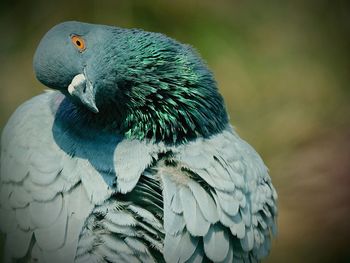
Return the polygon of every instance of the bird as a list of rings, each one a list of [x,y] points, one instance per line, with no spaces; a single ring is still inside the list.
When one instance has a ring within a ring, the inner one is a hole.
[[[239,136],[231,124],[224,102],[213,74],[195,49],[161,33],[74,21],[67,21],[54,26],[41,39],[33,57],[33,68],[37,79],[49,89],[20,105],[8,120],[1,137],[0,217],[1,231],[5,233],[5,261],[60,262],[258,262],[269,254],[272,240],[277,231],[277,194],[270,177],[268,169],[257,152]]]

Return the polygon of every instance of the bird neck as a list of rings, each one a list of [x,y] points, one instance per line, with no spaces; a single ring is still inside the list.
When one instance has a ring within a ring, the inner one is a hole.
[[[118,133],[130,139],[161,141],[170,144],[175,144],[201,137],[208,137],[222,131],[228,123],[228,119],[223,100],[217,89],[215,81],[212,74],[196,52],[189,46],[180,44],[174,40],[159,34],[135,30],[123,31],[117,30],[112,32],[118,40],[118,45],[112,46],[113,52],[105,52],[113,55],[101,60],[110,62],[102,64],[100,70],[110,74],[104,74],[101,82],[95,82],[98,92],[96,96],[99,113],[95,114],[84,108],[71,104],[63,108],[64,116],[69,116],[75,121],[83,125]]]
[[[120,126],[126,137],[141,140],[145,138],[170,143],[178,143],[200,137],[207,137],[223,130],[228,122],[228,118],[222,98],[217,89],[216,82],[212,74],[195,50],[161,34],[134,30],[119,37],[119,51],[114,59],[118,66],[117,75],[118,101],[123,103],[115,103],[126,107],[118,112],[122,116]]]
[[[68,126],[73,133],[85,134],[88,139],[91,134],[102,132],[111,133],[128,139],[147,140],[155,142],[163,142],[169,145],[175,145],[201,137],[206,138],[222,131],[228,123],[228,118],[220,96],[218,97],[216,103],[204,101],[205,100],[194,103],[173,105],[174,100],[169,98],[165,99],[157,105],[151,103],[127,108],[121,111],[114,108],[104,109],[97,114],[90,111],[84,107],[76,104],[66,97],[61,102],[56,111],[56,119]]]

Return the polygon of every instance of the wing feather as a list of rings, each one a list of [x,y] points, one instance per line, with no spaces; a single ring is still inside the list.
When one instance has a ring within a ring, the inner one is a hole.
[[[188,231],[194,236],[201,236],[205,235],[208,231],[210,226],[210,224],[204,217],[196,201],[189,188],[188,188],[184,186],[179,189],[180,196],[183,209],[183,214]]]
[[[165,204],[164,205],[164,229],[167,233],[171,234],[176,235],[182,231],[183,230],[185,226],[185,222],[184,218],[182,214],[178,214],[172,211],[172,210],[169,205]]]
[[[28,250],[32,236],[33,232],[31,231],[23,231],[22,229],[18,228],[13,232],[11,232],[8,236],[6,240],[6,245],[5,249],[6,253],[10,253],[11,256],[15,258],[21,258],[25,256]]]
[[[204,253],[203,248],[200,242],[197,245],[196,249],[193,253],[191,257],[185,262],[189,263],[199,263],[203,262],[203,257]]]
[[[55,250],[59,248],[64,244],[66,235],[67,221],[67,204],[65,203],[60,211],[59,215],[58,215],[57,219],[48,226],[44,227],[44,226],[39,227],[34,230],[35,236],[37,242],[39,247],[44,250]],[[66,200],[63,201],[66,202]]]
[[[15,184],[10,185],[12,186],[8,185],[8,188],[12,190],[8,199],[9,203],[12,208],[23,208],[27,206],[28,204],[32,199],[31,195],[22,187],[16,184]]]
[[[170,259],[174,262],[184,262],[180,255],[186,251],[181,251],[180,241],[184,233],[203,241],[203,246],[200,250],[201,242],[197,243],[198,249],[191,251],[190,262],[206,257],[214,262],[251,261],[257,261],[268,254],[270,247],[270,231],[274,232],[277,213],[276,203],[277,195],[272,185],[267,169],[261,159],[255,151],[235,133],[231,126],[221,133],[206,139],[198,139],[171,149],[171,166],[167,166],[165,161],[159,161],[157,165],[158,173],[163,185],[165,243],[164,250],[165,258]]]
[[[198,242],[198,238],[194,237],[189,234],[189,232],[184,230],[183,232],[177,235],[167,235],[165,236],[164,245],[164,257],[167,262],[184,262],[188,260],[194,253],[196,249]]]
[[[20,208],[15,210],[16,219],[19,228],[25,231],[27,231],[31,229],[33,229],[33,225],[31,221],[29,209],[29,207],[24,207],[26,208]]]
[[[154,146],[145,142],[141,142],[136,140],[124,140],[117,145],[114,155],[114,163],[117,176],[117,188],[121,193],[125,193],[129,192],[134,188],[138,181],[143,171],[148,167],[149,167],[152,161],[152,155],[154,151]]]
[[[230,244],[229,240],[229,236],[227,232],[222,226],[218,225],[212,225],[209,230],[207,234],[205,235],[203,239],[204,245],[204,250],[208,258],[216,262],[225,260],[229,250]]]
[[[64,204],[63,198],[61,194],[60,195],[56,195],[56,197],[52,200],[48,202],[31,202],[29,205],[29,212],[31,221],[33,225],[37,228],[37,227],[41,228],[41,227],[45,228],[49,226],[55,222],[59,216],[63,208]]]
[[[84,199],[88,200],[86,190],[82,191],[82,198],[75,194],[74,198],[69,199],[69,195],[75,191],[80,186],[79,182],[81,175],[78,171],[82,168],[56,144],[52,131],[54,125],[55,111],[52,107],[52,101],[61,96],[56,92],[48,92],[32,99],[21,105],[11,117],[3,131],[1,139],[1,168],[0,187],[1,191],[0,208],[0,220],[1,230],[6,233],[6,252],[9,258],[21,258],[28,253],[29,245],[34,234],[36,244],[32,245],[32,258],[44,260],[50,258],[70,259],[74,258],[78,239],[83,223],[91,209],[92,204],[80,201]]]
[[[209,193],[204,190],[198,183],[192,180],[188,182],[188,185],[193,194],[200,208],[203,215],[206,220],[213,224],[217,222],[219,219],[218,214],[216,209],[216,205],[213,199],[209,194]]]
[[[142,218],[143,221],[149,224],[160,231],[162,231],[163,226],[162,225],[162,224],[152,213],[141,207],[133,205],[129,205],[128,208]]]

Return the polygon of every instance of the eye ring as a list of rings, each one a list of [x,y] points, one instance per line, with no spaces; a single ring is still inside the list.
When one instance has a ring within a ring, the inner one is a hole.
[[[75,47],[81,52],[83,52],[86,48],[85,42],[83,38],[79,36],[75,35],[72,35],[71,38],[71,40]]]

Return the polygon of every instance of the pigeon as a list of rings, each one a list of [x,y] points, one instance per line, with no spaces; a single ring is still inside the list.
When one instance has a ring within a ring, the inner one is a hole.
[[[237,134],[231,124],[212,72],[194,49],[160,33],[72,21],[58,24],[48,31],[39,43],[33,59],[34,72],[38,80],[50,89],[20,105],[10,118],[2,132],[1,143],[0,218],[1,231],[5,233],[5,261],[58,262],[258,262],[270,253],[272,237],[277,233],[277,195],[266,166],[255,150]]]

